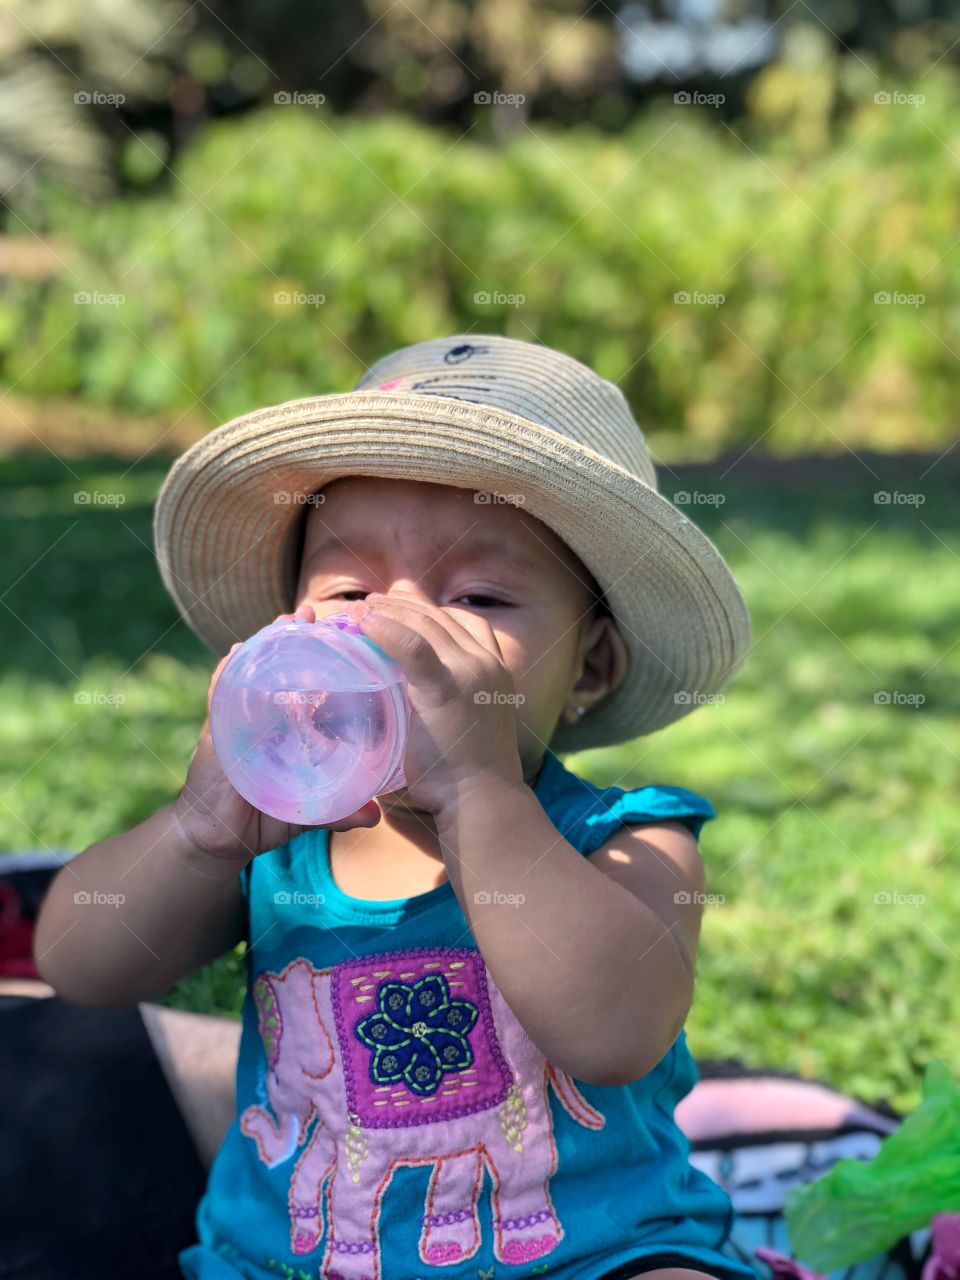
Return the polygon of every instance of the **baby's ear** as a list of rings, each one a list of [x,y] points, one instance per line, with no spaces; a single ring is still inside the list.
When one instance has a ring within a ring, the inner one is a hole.
[[[625,679],[630,663],[629,649],[612,615],[607,611],[589,620],[586,631],[582,673],[578,686],[585,694],[589,694],[591,705],[596,705],[615,691]]]

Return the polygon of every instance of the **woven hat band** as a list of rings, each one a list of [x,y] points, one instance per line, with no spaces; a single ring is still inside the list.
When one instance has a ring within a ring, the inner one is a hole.
[[[504,409],[564,435],[618,465],[656,491],[656,474],[642,433],[621,390],[576,359],[551,349],[522,343],[496,335],[461,335],[444,339],[424,341],[393,352],[376,362],[356,384],[354,390],[385,390],[394,394],[435,395]]]

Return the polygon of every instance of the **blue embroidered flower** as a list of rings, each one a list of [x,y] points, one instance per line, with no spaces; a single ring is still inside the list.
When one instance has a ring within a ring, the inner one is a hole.
[[[446,978],[434,973],[412,984],[384,981],[378,989],[379,1011],[356,1023],[355,1033],[362,1043],[372,1050],[371,1077],[375,1083],[384,1085],[403,1080],[414,1093],[426,1095],[434,1094],[445,1072],[459,1071],[472,1065],[475,1058],[467,1038],[479,1015],[477,1006],[464,999],[451,999]]]

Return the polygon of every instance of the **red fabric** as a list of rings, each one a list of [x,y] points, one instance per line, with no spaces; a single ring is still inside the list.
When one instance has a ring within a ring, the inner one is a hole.
[[[41,978],[32,957],[34,923],[23,914],[23,902],[16,888],[8,881],[0,878],[0,977]]]

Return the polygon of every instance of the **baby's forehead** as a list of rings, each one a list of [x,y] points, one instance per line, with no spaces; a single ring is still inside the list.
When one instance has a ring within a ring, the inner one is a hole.
[[[303,547],[304,559],[319,559],[325,549],[357,549],[372,545],[403,546],[440,553],[447,551],[495,558],[507,554],[517,565],[535,572],[558,562],[581,577],[583,568],[575,554],[552,529],[524,509],[524,495],[463,488],[423,481],[362,476],[339,477],[321,490],[315,503],[308,505]]]

